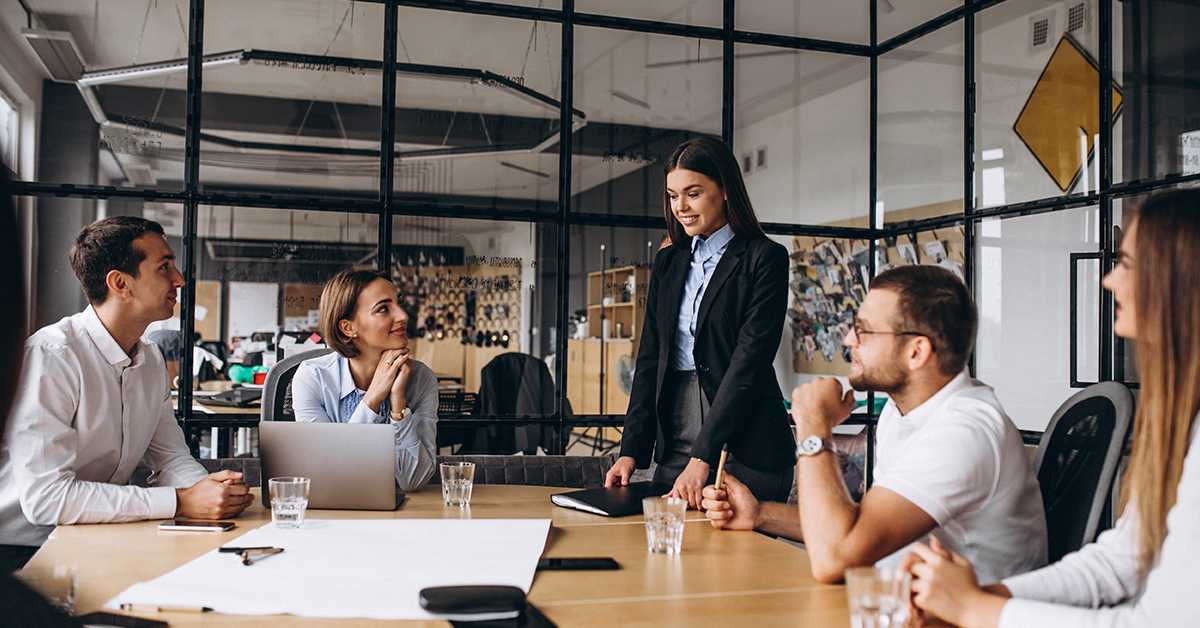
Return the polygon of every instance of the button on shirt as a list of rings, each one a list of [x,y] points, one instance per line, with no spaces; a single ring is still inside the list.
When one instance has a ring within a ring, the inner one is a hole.
[[[175,487],[188,487],[207,476],[206,470],[192,458],[173,412],[164,361],[157,347],[140,340],[132,358],[123,351],[91,308],[39,330],[26,341],[22,378],[0,451],[0,544],[36,546],[42,544],[55,525],[130,521],[173,517],[176,511]],[[151,468],[153,488],[125,486],[141,461]]]
[[[982,585],[1045,565],[1047,557],[1047,535],[1041,493],[1018,430],[1005,413],[991,388],[971,378],[965,370],[918,407],[903,415],[890,400],[879,417],[874,485],[892,490],[925,512],[938,524],[932,533],[947,547],[970,560]],[[910,550],[905,548],[880,561],[881,565],[896,565]]]
[[[412,370],[405,395],[413,414],[403,421],[391,421],[389,403],[385,400],[378,413],[362,402],[366,392],[357,388],[350,371],[348,358],[332,353],[305,361],[299,366],[292,382],[293,409],[297,421],[335,423],[392,423],[396,455],[395,475],[398,487],[405,491],[417,490],[428,481],[436,468],[436,435],[438,392],[436,376],[428,366],[414,360],[408,362]]]
[[[696,370],[693,356],[697,319],[704,292],[714,271],[734,234],[730,225],[726,224],[707,238],[695,237],[691,240],[692,254],[688,273],[683,289],[672,358],[672,369],[680,371]]]

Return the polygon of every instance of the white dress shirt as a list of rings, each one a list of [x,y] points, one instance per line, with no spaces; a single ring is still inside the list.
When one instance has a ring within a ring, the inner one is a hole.
[[[173,517],[177,509],[175,487],[188,487],[207,476],[206,470],[192,458],[173,412],[164,361],[158,347],[140,340],[131,359],[104,327],[91,306],[84,311],[41,329],[27,340],[22,378],[0,451],[0,544],[35,546],[43,543],[55,524],[120,522]],[[151,468],[152,488],[125,485],[141,461]]]
[[[1142,580],[1138,570],[1139,529],[1136,508],[1127,507],[1115,527],[1101,534],[1096,541],[1043,569],[1003,580],[1015,598],[1005,603],[998,626],[1022,628],[1052,627],[1163,628],[1200,626],[1200,606],[1188,600],[1196,588],[1196,565],[1200,560],[1200,456],[1197,445],[1200,429],[1193,429],[1189,451],[1177,489],[1176,500],[1167,517],[1167,535],[1160,550],[1158,561]],[[1200,424],[1200,416],[1192,424]]]
[[[395,421],[372,410],[362,399],[365,392],[356,388],[347,359],[336,352],[301,362],[292,381],[293,412],[298,422],[368,423],[392,423],[396,456],[395,474],[398,487],[405,492],[419,489],[431,478],[436,468],[438,392],[436,376],[429,367],[415,360],[408,361],[412,371],[407,387],[406,396],[412,415],[401,421]]]
[[[915,409],[902,416],[894,402],[889,401],[879,417],[875,485],[892,490],[926,512],[938,525],[931,533],[948,548],[970,559],[981,583],[986,584],[1042,566],[1047,561],[1047,534],[1041,493],[1017,428],[1004,412],[992,389],[963,372]],[[909,551],[907,547],[879,562],[888,565],[898,563]]]

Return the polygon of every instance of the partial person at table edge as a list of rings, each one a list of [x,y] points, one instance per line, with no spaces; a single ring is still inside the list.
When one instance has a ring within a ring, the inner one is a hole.
[[[672,485],[671,495],[687,499],[691,507],[699,508],[701,490],[716,472],[722,449],[729,450],[729,466],[763,499],[785,499],[792,485],[793,438],[773,364],[780,344],[788,298],[789,255],[786,248],[766,236],[754,212],[735,156],[727,145],[707,136],[681,143],[667,160],[663,210],[672,244],[657,252],[651,276],[643,326],[618,460],[606,475],[605,486],[628,484],[634,470],[656,462],[654,481]]]
[[[416,491],[428,482],[437,467],[436,446],[438,391],[436,376],[428,366],[416,360],[410,353],[407,315],[399,300],[397,287],[385,276],[369,270],[347,270],[338,273],[326,283],[322,291],[319,308],[322,333],[333,353],[301,362],[292,381],[293,411],[298,422],[366,424],[388,423],[392,426],[396,452],[395,477],[399,490]]]
[[[9,567],[24,565],[56,525],[121,522],[175,517],[215,519],[237,516],[252,500],[239,472],[224,471],[210,474],[191,456],[173,411],[164,360],[158,348],[141,338],[150,323],[172,317],[178,288],[184,285],[160,224],[140,218],[119,215],[84,226],[70,250],[70,263],[90,305],[83,311],[36,331],[25,343],[21,382],[0,451],[0,551]],[[153,487],[127,485],[139,462],[150,468]]]

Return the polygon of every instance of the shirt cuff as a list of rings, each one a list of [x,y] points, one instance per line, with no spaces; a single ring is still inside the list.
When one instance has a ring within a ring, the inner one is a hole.
[[[379,423],[387,420],[381,415],[373,411],[364,401],[360,400],[349,420],[348,423]]]
[[[164,519],[174,517],[177,511],[177,496],[176,489],[172,487],[155,487],[146,489],[149,493],[150,499],[150,519]]]
[[[1045,584],[1044,579],[1036,575],[1036,571],[1010,577],[1002,580],[1001,583],[1010,591],[1012,598],[1037,598],[1045,589]]]

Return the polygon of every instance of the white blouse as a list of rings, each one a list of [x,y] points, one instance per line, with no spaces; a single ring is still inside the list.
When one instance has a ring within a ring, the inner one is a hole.
[[[1200,627],[1200,605],[1187,602],[1190,595],[1197,593],[1197,567],[1200,563],[1200,455],[1196,443],[1200,430],[1193,429],[1192,440],[1178,487],[1176,502],[1167,516],[1168,531],[1156,563],[1142,581],[1138,576],[1138,520],[1135,508],[1127,508],[1114,528],[1101,534],[1097,540],[1048,567],[1004,580],[1014,597],[1004,605],[999,622],[1000,628],[1138,627],[1168,628],[1177,626]]]

